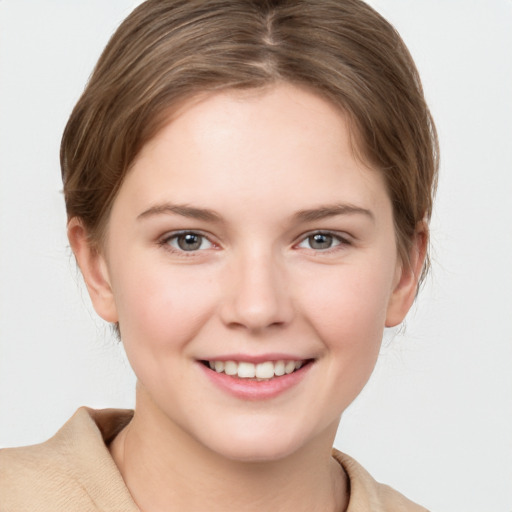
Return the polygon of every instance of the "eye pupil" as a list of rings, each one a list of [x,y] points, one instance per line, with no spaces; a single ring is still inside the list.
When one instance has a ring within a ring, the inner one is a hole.
[[[190,233],[179,236],[177,240],[178,245],[182,250],[187,251],[198,250],[201,246],[202,240],[202,236],[195,234]]]
[[[329,249],[332,245],[333,239],[332,235],[318,233],[308,238],[311,248],[316,249]]]

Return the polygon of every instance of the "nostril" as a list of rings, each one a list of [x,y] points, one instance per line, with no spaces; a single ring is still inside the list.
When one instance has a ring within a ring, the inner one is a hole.
[[[229,292],[224,296],[219,309],[224,324],[233,328],[242,328],[257,331],[271,327],[282,327],[288,324],[293,316],[293,310],[291,298],[287,292],[284,274],[277,273],[276,263],[271,254],[262,255],[252,247],[247,258],[242,258],[238,268],[233,268],[230,276],[225,278],[230,280]]]

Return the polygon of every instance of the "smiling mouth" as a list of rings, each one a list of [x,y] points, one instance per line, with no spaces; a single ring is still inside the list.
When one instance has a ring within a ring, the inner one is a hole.
[[[238,362],[230,360],[226,361],[210,360],[212,361],[200,361],[206,366],[218,373],[222,373],[237,378],[258,381],[265,381],[291,374],[311,363],[314,360],[309,359],[305,360],[289,360],[267,361],[256,364],[242,361]]]

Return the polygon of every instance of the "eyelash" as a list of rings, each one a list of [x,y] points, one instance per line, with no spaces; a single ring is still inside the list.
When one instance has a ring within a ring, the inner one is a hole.
[[[302,247],[308,250],[311,250],[317,253],[327,254],[336,251],[345,249],[347,247],[352,245],[352,243],[347,236],[343,236],[339,233],[328,231],[315,231],[306,234],[302,237],[300,241],[296,246],[300,247],[303,243],[309,240],[310,242],[310,247]],[[330,246],[331,247],[316,249],[311,246],[311,240],[317,236],[330,237],[335,244]]]
[[[200,252],[205,249],[186,250],[182,248],[171,245],[171,241],[175,241],[178,245],[180,237],[185,237],[189,235],[197,237],[201,239],[201,246],[204,241],[209,242],[210,246],[208,249],[216,247],[215,243],[211,241],[209,237],[199,231],[185,230],[171,233],[166,235],[158,242],[164,249],[184,257],[188,257],[192,256],[196,253]]]
[[[208,249],[219,248],[216,244],[210,240],[208,236],[199,231],[184,230],[182,231],[174,232],[166,235],[159,241],[159,245],[163,247],[167,250],[184,257],[189,257]],[[352,245],[352,243],[347,236],[343,236],[338,233],[327,231],[313,231],[302,236],[300,240],[294,247],[310,250],[316,253],[327,254],[340,250]],[[201,239],[200,245],[197,249],[188,250],[178,247],[172,245],[171,242],[175,240],[178,245],[180,237],[186,237],[187,235],[194,236]],[[330,238],[334,245],[324,248],[317,248],[311,247],[311,241],[317,236]],[[210,246],[205,249],[200,249],[200,246],[206,241]],[[309,247],[302,247],[300,246],[309,240]]]

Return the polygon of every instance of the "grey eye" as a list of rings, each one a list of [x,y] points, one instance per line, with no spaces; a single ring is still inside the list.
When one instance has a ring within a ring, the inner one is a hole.
[[[200,234],[196,233],[181,233],[183,234],[178,234],[172,237],[168,240],[169,245],[179,250],[188,252],[201,250],[208,249],[212,247],[212,243],[204,236]]]
[[[309,244],[311,248],[319,250],[326,249],[332,247],[334,239],[332,235],[319,233],[308,237]]]
[[[326,250],[339,245],[342,243],[339,238],[331,234],[327,233],[316,233],[305,238],[299,245],[299,247],[321,251],[322,250]]]
[[[187,251],[196,250],[201,247],[202,239],[201,235],[191,234],[185,234],[187,235],[182,235],[177,238],[178,245],[182,250]]]

